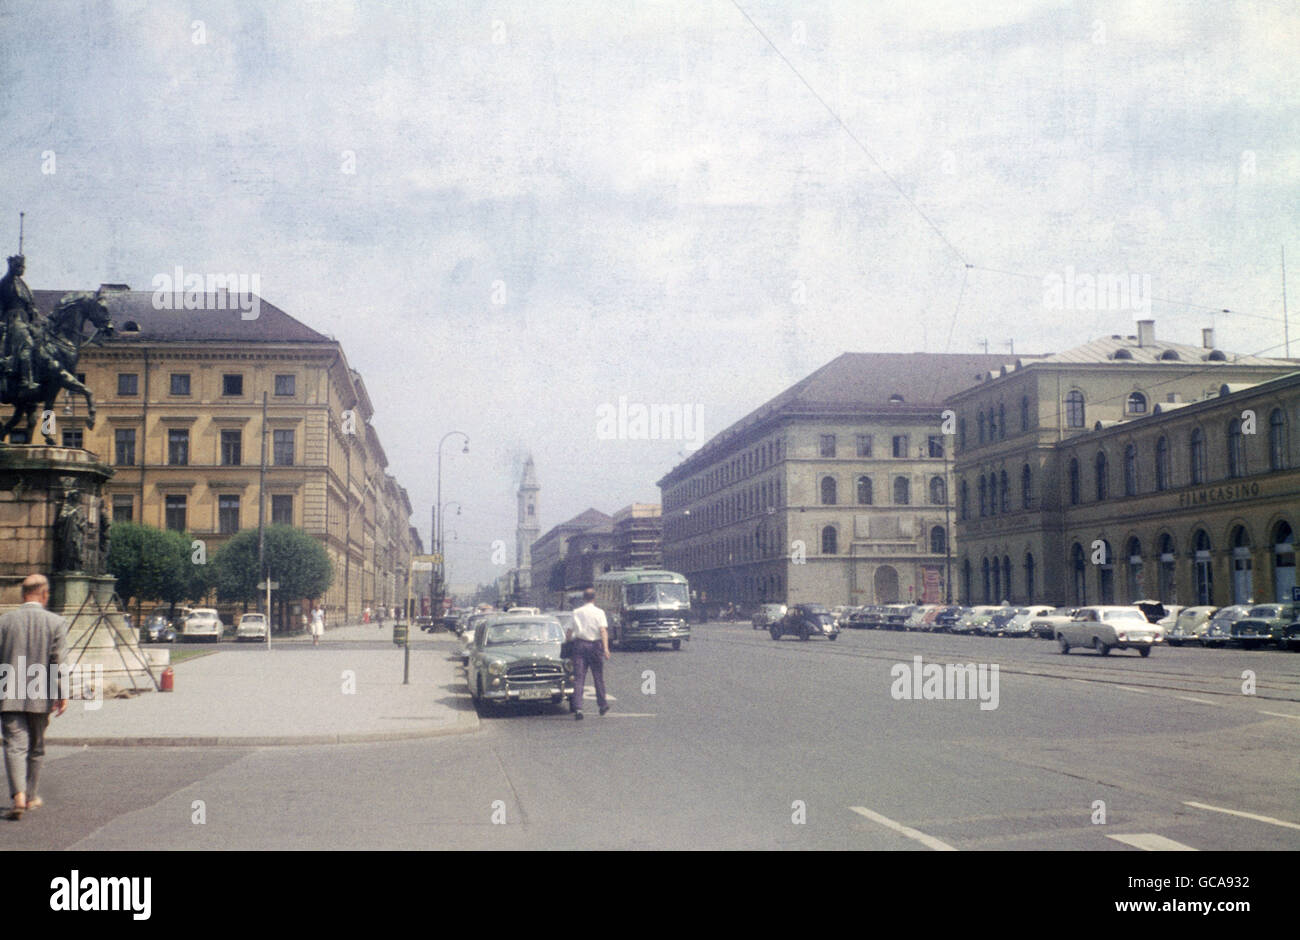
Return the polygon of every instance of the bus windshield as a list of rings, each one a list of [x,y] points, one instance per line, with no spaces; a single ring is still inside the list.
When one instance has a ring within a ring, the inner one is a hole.
[[[679,583],[632,583],[625,586],[626,602],[629,606],[652,604],[664,605],[669,604],[688,605],[687,585]]]

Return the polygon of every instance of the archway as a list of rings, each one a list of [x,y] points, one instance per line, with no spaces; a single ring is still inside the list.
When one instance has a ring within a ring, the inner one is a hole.
[[[899,602],[900,594],[898,572],[891,566],[880,566],[874,574],[874,588],[876,603],[881,604],[893,604]]]

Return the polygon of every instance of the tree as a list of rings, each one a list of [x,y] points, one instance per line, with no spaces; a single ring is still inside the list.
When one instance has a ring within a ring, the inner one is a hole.
[[[164,530],[138,523],[123,522],[112,525],[107,569],[117,580],[117,593],[124,603],[134,600],[162,600],[174,607],[177,603],[201,598],[208,590],[208,573],[205,565],[196,562],[189,534],[170,530]]]
[[[323,545],[304,531],[288,525],[271,525],[264,528],[266,566],[273,580],[279,583],[278,600],[306,598],[316,600],[327,591],[333,580],[333,565]],[[221,547],[212,560],[212,582],[221,601],[254,602],[265,593],[256,588],[262,576],[258,570],[258,533],[255,528],[240,532]]]

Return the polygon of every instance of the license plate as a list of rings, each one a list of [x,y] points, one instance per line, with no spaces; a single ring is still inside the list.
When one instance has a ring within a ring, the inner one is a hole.
[[[548,689],[526,689],[520,691],[519,698],[522,700],[531,700],[548,699],[554,694],[552,690]]]

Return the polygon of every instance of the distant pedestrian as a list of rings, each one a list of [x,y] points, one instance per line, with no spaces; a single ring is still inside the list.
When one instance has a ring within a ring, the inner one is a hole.
[[[583,595],[584,604],[573,611],[574,627],[567,631],[567,637],[573,641],[574,681],[574,690],[570,708],[576,720],[583,720],[582,702],[587,670],[591,671],[600,715],[605,715],[609,711],[603,674],[603,663],[610,658],[608,638],[608,625],[605,612],[594,604],[596,593],[594,588],[587,588]]]
[[[30,574],[22,583],[23,604],[0,617],[0,665],[11,678],[17,677],[17,696],[6,694],[0,702],[5,764],[13,803],[7,818],[19,820],[26,810],[39,808],[43,803],[37,792],[44,749],[45,733],[50,714],[62,715],[67,708],[66,690],[61,687],[60,665],[67,636],[67,623],[63,618],[45,609],[49,599],[49,583],[42,574]],[[46,672],[46,681],[41,689],[47,697],[28,697],[28,670],[35,665]]]
[[[318,606],[312,611],[311,629],[311,633],[313,640],[313,646],[318,646],[321,637],[324,631],[324,620],[322,608]]]

